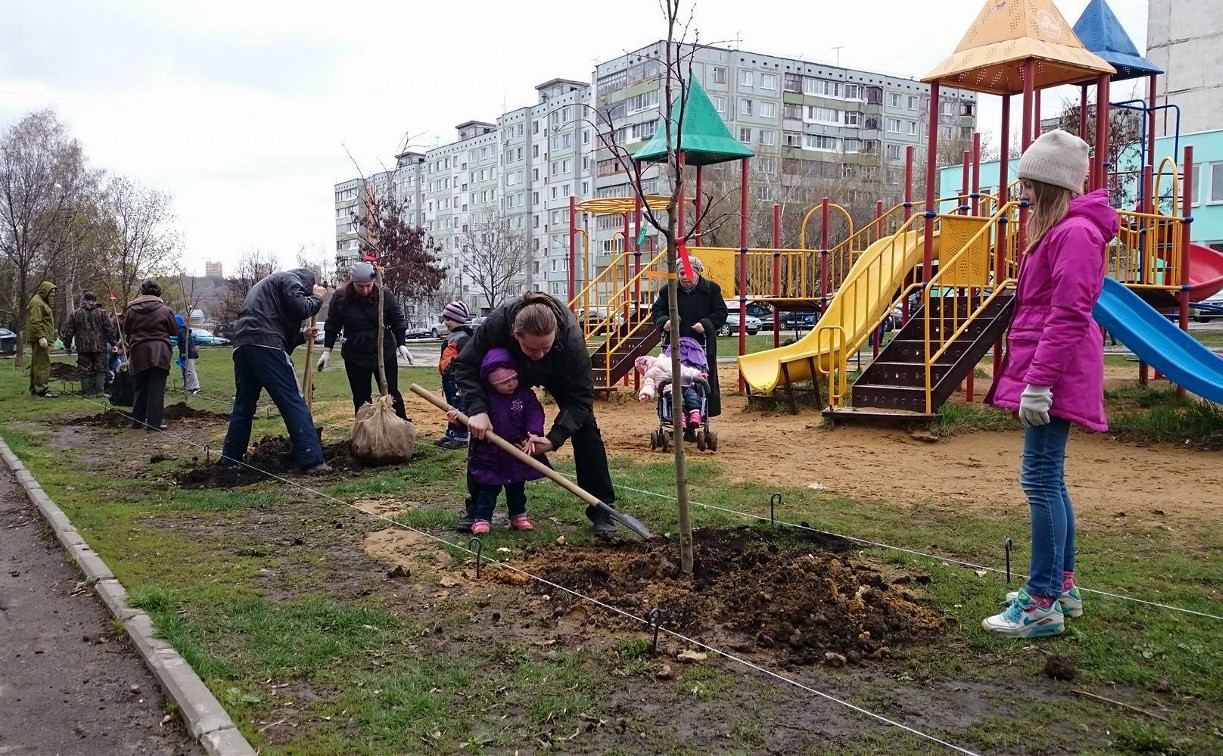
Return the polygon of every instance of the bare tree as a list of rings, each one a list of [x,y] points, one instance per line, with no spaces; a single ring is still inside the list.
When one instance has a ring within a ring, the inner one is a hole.
[[[174,217],[169,195],[122,177],[113,177],[107,182],[102,195],[102,228],[100,242],[104,274],[110,290],[118,293],[123,301],[131,299],[137,291],[140,279],[160,273],[168,273],[176,262],[175,255],[178,238],[172,227]]]
[[[0,138],[0,258],[4,265],[4,280],[9,283],[3,307],[5,318],[11,324],[21,344],[26,323],[26,304],[33,290],[66,251],[79,246],[85,225],[76,221],[78,205],[93,191],[95,176],[87,169],[81,145],[69,135],[52,110],[42,110],[27,115]],[[17,369],[23,366],[23,351],[19,347],[15,362]]]
[[[234,274],[226,277],[226,291],[215,319],[215,325],[218,331],[228,330],[234,325],[247,295],[254,285],[278,269],[279,265],[277,256],[273,253],[258,249],[246,251],[239,259]]]
[[[1106,157],[1109,167],[1109,202],[1117,208],[1135,199],[1143,167],[1137,164],[1141,155],[1142,118],[1136,111],[1122,108],[1109,108],[1107,134],[1108,146]],[[1057,115],[1057,127],[1077,135],[1080,129],[1080,103],[1069,99],[1063,99],[1061,112]],[[1094,101],[1088,101],[1085,140],[1095,151],[1096,147],[1097,112]]]
[[[634,160],[613,126],[611,109],[605,105],[596,109],[598,138],[603,148],[610,152],[622,172],[631,178],[631,185],[642,201],[642,211],[647,222],[663,236],[667,245],[669,313],[673,333],[677,333],[680,324],[677,293],[678,247],[689,240],[693,230],[680,230],[678,222],[679,201],[684,185],[686,172],[683,156],[682,133],[689,93],[688,84],[692,79],[692,64],[699,42],[696,34],[689,43],[688,35],[692,20],[692,8],[687,9],[687,19],[683,18],[682,0],[661,0],[667,28],[663,57],[664,102],[661,107],[666,150],[664,161],[671,180],[671,189],[665,211],[661,214],[650,208],[642,189],[643,166]],[[679,347],[672,349],[673,409],[673,436],[675,440],[675,464],[681,571],[690,577],[693,572],[693,541],[684,444],[679,440],[683,433],[680,351]],[[696,228],[703,218],[697,218],[691,229]],[[703,208],[702,215],[708,215],[708,208]]]
[[[522,284],[530,256],[530,246],[527,234],[511,228],[509,221],[500,211],[488,214],[461,236],[459,242],[465,275],[473,280],[479,295],[484,298],[485,307],[493,309],[506,299],[521,293]]]

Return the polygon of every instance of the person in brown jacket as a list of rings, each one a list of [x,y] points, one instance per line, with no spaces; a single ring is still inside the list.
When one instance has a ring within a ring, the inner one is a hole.
[[[132,428],[146,428],[151,431],[164,430],[166,426],[162,425],[165,389],[173,355],[172,342],[179,333],[173,310],[161,300],[162,288],[154,279],[146,279],[141,285],[141,294],[129,303],[124,314],[124,325],[128,344],[130,367],[135,383],[135,391],[132,418]]]

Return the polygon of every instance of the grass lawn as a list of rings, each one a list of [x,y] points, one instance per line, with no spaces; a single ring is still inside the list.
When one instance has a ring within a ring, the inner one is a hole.
[[[156,622],[227,708],[244,734],[262,753],[363,754],[454,752],[744,753],[753,752],[889,754],[940,751],[935,746],[717,656],[693,667],[651,657],[647,634],[597,612],[582,624],[575,602],[554,591],[502,582],[490,568],[477,580],[467,555],[347,506],[384,502],[400,523],[464,547],[468,539],[451,530],[463,494],[463,455],[443,452],[424,442],[413,464],[306,482],[323,487],[321,498],[275,480],[233,489],[182,490],[173,476],[201,461],[199,448],[139,432],[63,425],[63,418],[101,410],[81,399],[36,400],[26,394],[26,377],[0,361],[0,432]],[[858,544],[848,556],[915,579],[911,592],[948,617],[937,643],[894,648],[889,656],[858,666],[790,666],[752,646],[735,651],[794,680],[977,752],[1200,753],[1223,751],[1223,622],[1089,593],[1087,613],[1060,638],[1021,643],[985,634],[978,626],[1008,587],[999,575],[932,558]],[[1018,572],[1026,563],[1026,512],[962,511],[939,502],[856,501],[799,486],[784,488],[734,480],[707,457],[689,466],[699,527],[752,526],[755,536],[786,545],[788,535],[713,507],[767,515],[770,495],[783,494],[778,519],[998,568],[1003,538],[1016,539]],[[1223,533],[1214,522],[1189,527],[1082,530],[1079,545],[1084,585],[1222,616]],[[568,494],[542,480],[528,487],[535,532],[520,534],[497,528],[482,540],[485,556],[516,560],[553,552],[558,537],[580,546],[588,537],[584,516]],[[674,530],[674,505],[668,498],[634,493],[673,491],[673,468],[663,456],[650,464],[612,458],[622,506],[661,531]],[[343,370],[335,367],[316,377],[315,408],[327,440],[347,438],[352,409]],[[198,364],[205,395],[187,400],[194,407],[227,413],[233,378],[229,350],[204,348]],[[371,542],[409,536],[418,556],[405,579],[388,576],[389,565],[368,556]],[[1186,409],[1173,398],[1133,393],[1109,398],[1130,404],[1135,419]],[[1066,657],[1078,671],[1069,683],[1042,676],[1049,653]],[[225,427],[219,422],[179,432],[216,449]],[[960,433],[1008,421],[1010,416],[966,417],[949,418]],[[401,369],[400,382],[439,388],[434,368]],[[273,409],[257,420],[254,437],[285,432]],[[1077,693],[1076,689],[1136,707],[1147,714]],[[714,634],[711,644],[729,650],[733,638]],[[567,456],[555,455],[558,469],[572,473]],[[771,334],[753,337],[761,349],[772,344]],[[173,458],[150,462],[154,450]]]

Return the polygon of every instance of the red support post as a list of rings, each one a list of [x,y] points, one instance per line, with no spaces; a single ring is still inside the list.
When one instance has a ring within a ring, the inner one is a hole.
[[[1191,237],[1193,186],[1193,145],[1187,145],[1184,151],[1182,203],[1181,247],[1182,251],[1180,283],[1181,287],[1179,299],[1179,325],[1182,331],[1187,333],[1189,329],[1190,265],[1191,258],[1190,252]],[[1186,390],[1178,385],[1178,395],[1184,396]]]
[[[1041,123],[1042,98],[1040,92],[1036,90],[1033,105],[1033,139],[1038,137],[1042,134]]]
[[[1097,102],[1095,151],[1097,156],[1098,179],[1096,184],[1096,188],[1108,188],[1108,164],[1107,159],[1109,147],[1108,127],[1109,121],[1109,105],[1110,80],[1108,74],[1101,74],[1097,80]]]
[[[1079,113],[1078,136],[1086,141],[1087,130],[1088,108],[1088,85],[1083,83],[1080,87],[1080,106]]]
[[[693,243],[691,246],[698,247],[702,245],[701,215],[702,207],[702,189],[703,185],[702,166],[696,166],[694,206],[694,226]]]
[[[739,283],[739,309],[740,313],[739,344],[738,355],[745,355],[746,345],[746,315],[748,267],[747,263],[748,243],[748,188],[750,164],[750,158],[743,158],[741,162],[740,218]],[[738,374],[738,391],[743,392],[745,384],[742,372],[736,365]],[[711,367],[716,370],[716,366]]]
[[[623,215],[623,235],[620,252],[622,257],[624,297],[622,308],[622,323],[627,331],[630,313],[629,293],[627,289],[627,284],[631,277],[628,251],[630,227],[630,214],[626,211]],[[623,378],[623,385],[627,387],[629,380],[629,375],[626,371]],[[609,339],[611,335],[611,324],[609,324]]]
[[[1150,75],[1148,89],[1148,116],[1146,125],[1147,165],[1153,177],[1156,164],[1155,150],[1156,138],[1156,124],[1154,112],[1157,101],[1157,75]],[[1155,213],[1156,199],[1152,196],[1153,182],[1145,194],[1147,200],[1144,211],[1150,213]]]
[[[573,309],[573,301],[576,295],[576,281],[575,277],[577,257],[576,252],[576,197],[571,195],[569,199],[569,260],[568,281],[570,308]]]
[[[643,220],[642,203],[640,193],[635,193],[634,222],[638,236],[633,239],[634,272],[633,309],[635,319],[641,315],[641,291],[640,278],[642,253],[640,244],[636,243],[639,238]],[[640,391],[640,374],[633,369],[634,381],[634,395]]]
[[[999,187],[997,191],[999,206],[1009,202],[1009,168],[1011,95],[1003,95],[1001,106],[1001,119],[999,165]],[[995,244],[995,268],[994,273],[996,285],[1006,278],[1006,251],[1010,235],[1005,215],[1000,218],[1000,225]],[[992,364],[993,375],[998,375],[1002,360],[1002,339],[994,344]]]
[[[774,202],[773,209],[773,223],[772,227],[773,249],[773,323],[774,349],[780,346],[780,307],[779,302],[781,294],[781,271],[780,260],[782,209],[780,204]]]
[[[959,205],[957,209],[960,215],[967,215],[970,208],[970,199],[969,195],[970,187],[970,172],[971,150],[964,150],[962,153],[962,179]]]
[[[937,175],[938,116],[940,109],[939,104],[940,84],[936,81],[930,84],[930,99],[928,133],[926,148],[927,152],[925,205],[924,212],[923,269],[923,282],[929,282],[932,276],[933,256],[933,243],[934,221],[937,214],[935,206],[935,198]]]
[[[883,204],[882,200],[876,200],[875,216],[876,238],[882,238],[882,233],[881,229],[883,210]],[[872,351],[872,358],[877,358],[879,353],[882,334],[882,329],[881,327],[874,340]],[[905,285],[902,283],[902,290]]]
[[[1024,86],[1022,106],[1021,139],[1021,151],[1026,151],[1032,142],[1031,118],[1035,91],[1034,87],[1035,63],[1034,59],[1029,59],[1023,63],[1023,82]],[[1018,216],[1019,228],[1017,232],[1017,252],[1021,254],[1026,247],[1027,235],[1027,208],[1021,205]]]
[[[972,149],[971,147],[972,161],[971,202],[971,214],[975,216],[979,214],[980,208],[980,195],[981,191],[980,174],[981,144],[981,136],[979,132],[974,132],[972,139]]]
[[[821,222],[822,226],[820,256],[821,261],[820,284],[820,307],[823,308],[827,301],[829,280],[828,271],[829,248],[828,229],[830,206],[830,197],[824,196],[821,202]]]
[[[907,223],[911,216],[913,203],[912,197],[915,151],[915,147],[911,145],[906,147],[905,155],[903,220]],[[909,298],[907,296],[902,304],[902,320],[907,324],[910,315]]]

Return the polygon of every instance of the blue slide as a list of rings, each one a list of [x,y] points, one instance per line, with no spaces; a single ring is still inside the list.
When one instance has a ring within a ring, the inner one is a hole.
[[[1153,366],[1171,381],[1198,396],[1216,403],[1223,403],[1223,359],[1195,339],[1115,279],[1105,279],[1102,293],[1093,310],[1094,319],[1145,362]]]

